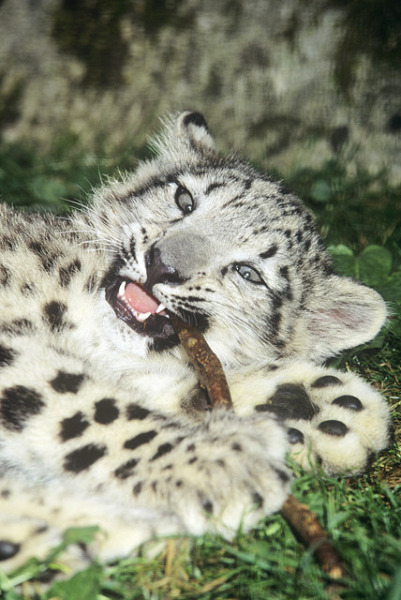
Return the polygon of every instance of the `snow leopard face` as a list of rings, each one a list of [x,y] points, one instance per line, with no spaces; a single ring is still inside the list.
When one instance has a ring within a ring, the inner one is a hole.
[[[371,338],[382,324],[385,313],[383,302],[376,293],[347,279],[333,276],[327,255],[310,214],[297,198],[271,179],[235,157],[223,157],[216,152],[205,120],[199,113],[187,112],[168,123],[163,135],[155,143],[159,156],[139,167],[136,173],[100,191],[95,198],[89,217],[97,239],[106,242],[111,264],[103,281],[104,299],[109,305],[109,326],[114,327],[116,336],[130,332],[134,352],[140,347],[148,352],[171,352],[178,340],[169,318],[169,310],[200,328],[226,367],[295,357],[319,360]]]

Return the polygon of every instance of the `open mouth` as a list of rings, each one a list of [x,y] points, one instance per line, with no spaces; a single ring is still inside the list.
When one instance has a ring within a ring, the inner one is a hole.
[[[106,287],[106,299],[113,309],[117,317],[123,321],[132,329],[137,333],[150,337],[171,342],[171,346],[178,342],[177,337],[164,306],[156,299],[141,285],[135,282],[119,278]]]

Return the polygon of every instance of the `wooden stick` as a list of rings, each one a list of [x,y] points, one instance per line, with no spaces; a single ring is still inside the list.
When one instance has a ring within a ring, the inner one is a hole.
[[[233,406],[229,389],[225,375],[220,362],[207,343],[199,330],[183,322],[176,316],[170,313],[170,318],[182,345],[186,351],[190,362],[194,368],[201,384],[207,391],[212,408],[222,407],[228,410],[233,410]]]
[[[194,368],[202,385],[207,391],[212,408],[222,407],[228,410],[233,410],[233,406],[230,393],[223,369],[219,360],[207,343],[199,330],[183,322],[176,315],[169,313],[170,318],[182,345],[187,353],[190,362]],[[312,550],[321,566],[322,570],[334,579],[344,577],[346,573],[345,569],[338,557],[334,548],[329,540],[328,535],[320,524],[315,514],[310,510],[308,506],[301,503],[290,494],[281,509],[282,516],[305,545]]]
[[[307,505],[300,503],[294,496],[289,495],[281,508],[281,514],[296,534],[308,548],[310,548],[315,555],[323,571],[333,579],[338,579],[346,576],[346,571],[328,537],[327,533],[320,524],[316,515],[311,511]]]

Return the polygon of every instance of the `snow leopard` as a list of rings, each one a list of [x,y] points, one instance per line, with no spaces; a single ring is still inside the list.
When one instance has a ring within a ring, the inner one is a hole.
[[[95,558],[107,562],[136,551],[146,541],[171,535],[200,535],[208,531],[231,539],[240,527],[247,532],[263,518],[279,510],[289,493],[292,477],[288,455],[303,468],[344,476],[360,474],[389,443],[390,412],[381,394],[356,375],[323,366],[326,359],[375,337],[386,319],[386,306],[378,293],[350,279],[336,275],[310,212],[292,192],[236,155],[218,153],[204,117],[199,112],[186,111],[165,120],[163,131],[153,141],[154,157],[139,164],[134,173],[125,174],[95,190],[88,206],[67,218],[1,208],[0,316],[0,523],[0,561],[5,571],[13,570],[33,555],[42,560],[61,539],[66,528],[97,524],[99,532],[89,544],[70,544],[59,560],[76,570]],[[178,339],[171,320],[171,314],[198,328],[223,365],[233,398],[234,410],[213,409]]]

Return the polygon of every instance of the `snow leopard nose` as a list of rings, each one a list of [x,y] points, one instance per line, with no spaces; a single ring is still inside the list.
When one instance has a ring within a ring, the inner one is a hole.
[[[153,286],[158,283],[182,283],[184,280],[179,274],[177,270],[174,266],[167,265],[163,262],[161,252],[159,248],[154,245],[147,251],[145,258],[147,272],[146,289],[152,290]]]

